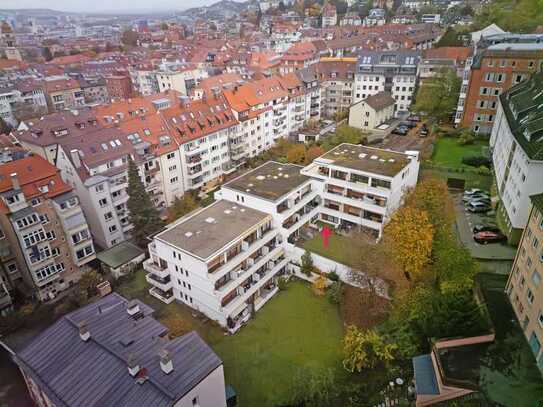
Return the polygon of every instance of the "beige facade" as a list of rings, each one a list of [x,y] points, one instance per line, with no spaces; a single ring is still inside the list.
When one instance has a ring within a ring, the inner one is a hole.
[[[366,101],[362,101],[351,106],[349,112],[349,126],[365,130],[371,130],[391,119],[394,117],[394,99],[390,98],[392,102],[384,106],[377,106],[375,107]]]
[[[543,272],[543,195],[536,195],[532,197],[532,208],[529,219],[521,240],[507,286],[507,292],[515,313],[527,340],[540,368],[543,366],[543,353],[541,349],[543,341],[543,284],[542,280]]]

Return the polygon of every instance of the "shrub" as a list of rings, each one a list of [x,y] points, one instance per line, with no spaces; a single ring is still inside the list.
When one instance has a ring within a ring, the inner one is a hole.
[[[485,166],[488,167],[490,166],[491,162],[489,158],[481,155],[472,155],[468,156],[464,156],[462,159],[462,163],[470,166],[477,167]]]
[[[326,294],[328,300],[333,304],[339,304],[341,301],[343,293],[343,285],[341,281],[337,281],[330,285],[328,290]]]
[[[313,260],[311,254],[307,249],[303,255],[302,254],[301,261],[301,272],[309,277],[314,270],[314,265]]]
[[[287,289],[288,287],[288,279],[285,277],[280,277],[278,280],[278,286],[279,290],[283,291]]]
[[[491,172],[489,168],[485,166],[480,166],[477,171],[478,174],[483,175],[489,175]]]
[[[335,282],[338,282],[340,279],[339,275],[334,271],[331,272],[327,274],[327,276],[328,279]]]
[[[475,138],[471,132],[462,132],[458,139],[458,144],[462,146],[466,145],[470,145],[474,143],[475,142]]]

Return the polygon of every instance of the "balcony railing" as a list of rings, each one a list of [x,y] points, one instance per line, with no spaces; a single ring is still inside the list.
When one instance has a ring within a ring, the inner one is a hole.
[[[171,289],[172,289],[173,285],[171,280],[169,276],[165,278],[161,278],[151,273],[146,275],[146,281],[153,286],[159,288],[163,291],[167,291]]]
[[[153,296],[163,302],[167,304],[169,304],[174,301],[174,299],[173,290],[169,289],[171,290],[164,291],[157,287],[153,287],[149,290],[149,294]]]

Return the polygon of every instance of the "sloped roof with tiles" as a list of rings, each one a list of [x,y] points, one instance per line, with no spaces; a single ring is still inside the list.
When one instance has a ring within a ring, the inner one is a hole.
[[[97,406],[106,405],[129,406],[172,406],[222,364],[221,360],[196,333],[192,332],[172,340],[167,339],[168,329],[153,318],[153,309],[137,300],[133,303],[139,307],[139,312],[132,316],[127,311],[128,301],[116,293],[112,293],[63,317],[39,335],[27,346],[15,356],[15,360],[22,370],[33,379],[55,406]],[[166,375],[161,369],[159,355],[160,350],[166,350],[172,359],[173,371]],[[130,357],[140,366],[139,376],[146,376],[141,384],[127,372]],[[91,337],[86,341],[81,340],[79,329],[81,323],[86,324]]]
[[[224,92],[225,97],[234,110],[239,112],[244,111],[262,104],[267,103],[276,99],[286,97],[288,96],[288,92],[282,87],[278,77],[274,76],[274,77],[249,82],[240,86],[236,89]]]

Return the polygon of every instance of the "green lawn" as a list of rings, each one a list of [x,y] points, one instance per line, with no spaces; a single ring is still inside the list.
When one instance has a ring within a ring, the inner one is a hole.
[[[300,282],[291,282],[286,291],[281,292],[268,302],[249,324],[233,336],[226,337],[213,348],[224,361],[226,380],[235,387],[239,395],[239,407],[263,407],[277,405],[286,399],[292,382],[292,378],[300,367],[310,367],[331,368],[337,371],[338,375],[346,375],[341,366],[341,342],[343,335],[343,328],[337,306],[331,304],[323,297],[316,296],[307,284]]]
[[[351,265],[353,261],[353,256],[354,246],[352,238],[340,235],[332,232],[329,239],[329,243],[328,247],[324,247],[323,243],[323,239],[320,233],[316,234],[312,239],[301,242],[300,246],[309,251],[328,258],[343,264]]]
[[[484,147],[488,146],[488,142],[479,140],[471,145],[459,145],[457,138],[440,137],[442,138],[437,139],[435,145],[431,161],[434,164],[450,168],[473,168],[462,163],[462,159],[464,156],[477,155],[482,155]]]
[[[128,298],[138,298],[154,308],[156,318],[169,327],[173,320],[173,325],[180,326],[186,331],[196,330],[221,358],[224,363],[226,383],[234,386],[238,394],[238,407],[275,407],[279,401],[285,401],[289,393],[293,375],[302,367],[329,368],[334,369],[341,382],[348,376],[341,366],[341,343],[343,336],[343,326],[338,307],[328,302],[326,298],[315,295],[308,284],[297,281],[289,283],[287,290],[279,293],[264,306],[247,325],[234,335],[226,337],[220,328],[214,322],[202,317],[193,317],[194,312],[187,307],[174,302],[168,305],[162,303],[147,293],[148,288],[143,271],[138,271],[135,276],[116,290]]]
[[[478,277],[496,332],[496,340],[489,348],[484,359],[481,371],[481,387],[484,393],[490,401],[499,405],[508,406],[529,407],[539,405],[543,402],[543,379],[527,342],[515,317],[514,313],[504,292],[507,276],[487,273],[480,273]]]

